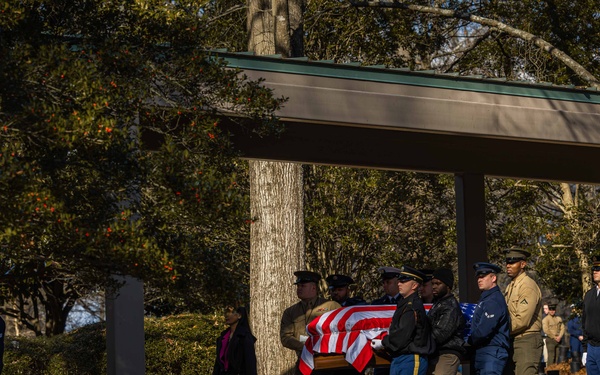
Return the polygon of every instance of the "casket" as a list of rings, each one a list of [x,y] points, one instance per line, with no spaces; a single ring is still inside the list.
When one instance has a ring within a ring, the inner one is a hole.
[[[367,367],[388,367],[391,359],[384,354],[376,353],[371,349],[370,341],[374,339],[381,339],[386,335],[397,305],[361,305],[359,306],[343,307],[326,313],[310,322],[307,326],[308,339],[305,343],[299,363],[299,368],[303,375],[310,375],[313,370],[353,368],[361,372]],[[475,304],[460,304],[467,321],[466,337],[467,337]],[[430,310],[431,304],[424,304],[426,311]]]

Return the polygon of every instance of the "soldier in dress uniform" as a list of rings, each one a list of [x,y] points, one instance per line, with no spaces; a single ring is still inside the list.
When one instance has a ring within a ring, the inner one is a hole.
[[[318,273],[307,271],[297,271],[293,274],[297,277],[295,282],[297,295],[300,301],[286,309],[283,314],[280,327],[280,337],[282,345],[287,348],[296,351],[299,358],[305,342],[308,338],[306,330],[306,326],[315,318],[325,313],[341,307],[337,302],[328,300],[319,296],[317,285],[321,277]]]
[[[509,338],[510,327],[509,314],[506,302],[497,284],[497,275],[502,270],[497,265],[484,262],[478,262],[473,265],[476,274],[478,286],[482,293],[473,314],[471,325],[471,333],[467,341],[475,351],[474,366],[477,375],[501,375],[508,359],[508,352],[510,347]]]
[[[505,291],[505,299],[510,314],[511,328],[510,333],[512,344],[511,354],[505,370],[505,374],[532,375],[537,375],[539,362],[542,355],[543,343],[541,335],[542,325],[542,299],[541,292],[536,282],[526,274],[525,269],[530,253],[522,249],[512,248],[506,251],[506,267],[507,273],[511,280]]]
[[[432,282],[434,269],[421,269],[420,272],[422,272],[425,276],[423,283],[419,289],[419,294],[423,303],[429,303],[429,304],[433,303],[434,297],[432,287]]]
[[[413,267],[403,266],[398,277],[399,291],[403,298],[399,301],[391,322],[388,335],[381,340],[377,339],[372,340],[371,345],[374,350],[385,350],[392,358],[390,366],[390,373],[397,375],[425,375],[428,367],[428,356],[432,354],[435,349],[435,344],[431,335],[431,328],[421,300],[418,294],[418,288],[426,276]]]
[[[391,267],[381,267],[377,270],[380,272],[382,279],[382,283],[385,295],[380,298],[376,299],[371,302],[371,305],[375,305],[396,304],[399,299],[401,299],[398,286],[398,276],[401,272],[401,270],[397,268]]]
[[[343,307],[349,306],[360,305],[366,305],[366,301],[364,299],[357,297],[350,297],[349,285],[354,284],[354,280],[350,277],[345,275],[337,274],[327,276],[326,280],[332,300],[339,303]]]
[[[565,333],[565,327],[561,317],[556,315],[556,304],[548,303],[548,315],[542,319],[543,330],[547,336],[546,341],[546,345],[548,354],[547,365],[556,364],[558,347]]]

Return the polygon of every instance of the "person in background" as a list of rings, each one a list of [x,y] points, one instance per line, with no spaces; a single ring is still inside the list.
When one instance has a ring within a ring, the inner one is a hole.
[[[569,334],[569,342],[570,346],[571,358],[581,360],[582,351],[582,347],[583,333],[582,328],[581,317],[576,305],[572,303],[571,308],[571,314],[572,318],[567,322],[567,331]]]
[[[366,301],[364,299],[356,297],[350,297],[349,285],[354,284],[354,280],[350,277],[345,275],[337,274],[327,276],[326,281],[328,285],[329,292],[332,300],[340,304],[342,307],[358,305],[366,305]]]
[[[506,271],[511,280],[504,294],[510,316],[511,329],[510,334],[512,340],[511,351],[505,370],[505,374],[529,375],[537,375],[539,363],[543,349],[543,343],[541,335],[542,323],[542,301],[541,292],[536,282],[526,274],[525,269],[530,253],[522,249],[512,248],[506,251]]]
[[[600,256],[594,256],[592,259],[592,279],[593,287],[586,293],[584,297],[582,319],[583,336],[582,345],[583,350],[582,363],[586,368],[588,375],[600,375]]]
[[[385,350],[392,358],[390,366],[390,375],[425,375],[428,367],[428,356],[435,351],[435,344],[431,336],[431,328],[421,300],[418,295],[418,289],[426,276],[412,267],[403,266],[398,277],[399,290],[402,297],[398,304],[390,325],[388,334],[381,340],[377,339],[371,340],[371,347],[376,351]]]
[[[216,353],[216,357],[213,371],[213,375],[257,375],[257,367],[254,343],[256,339],[253,335],[250,328],[247,311],[243,306],[236,309],[230,308],[226,310],[225,317],[225,322],[230,326],[223,331],[217,340]]]
[[[429,358],[428,373],[435,375],[455,375],[457,374],[461,359],[466,353],[464,346],[464,339],[465,319],[458,301],[451,291],[454,285],[454,276],[452,270],[445,268],[436,269],[432,274],[432,292],[434,299],[433,305],[427,314],[431,327],[432,333],[436,346],[436,352]]]
[[[542,362],[547,363],[548,359],[548,354],[546,342],[547,338],[547,336],[542,327],[541,336],[542,336],[543,346],[542,359],[541,357]],[[542,320],[547,316],[549,312],[548,303],[544,303],[543,305]]]
[[[337,302],[327,300],[318,295],[318,290],[317,283],[321,280],[321,276],[317,273],[309,271],[297,271],[293,274],[297,277],[294,284],[296,287],[296,293],[300,301],[284,310],[281,321],[280,328],[280,340],[283,346],[289,349],[294,350],[299,358],[301,354],[305,342],[308,338],[306,331],[306,327],[314,318],[341,307]],[[300,373],[296,365],[296,374]]]
[[[471,333],[467,341],[475,351],[474,366],[477,375],[498,375],[502,374],[508,359],[510,323],[510,317],[506,302],[497,284],[497,274],[501,271],[500,267],[490,263],[480,262],[473,265],[477,279],[478,287],[482,292],[481,296],[473,314],[471,325]]]
[[[546,339],[546,344],[548,355],[547,365],[551,365],[556,363],[557,357],[558,347],[565,332],[564,324],[561,317],[556,315],[556,304],[548,304],[549,312],[547,316],[542,320],[543,329],[547,336]]]
[[[432,289],[432,282],[433,274],[434,270],[430,269],[421,269],[420,271],[426,276],[419,290],[419,294],[423,303],[425,304],[429,304],[433,303],[434,297]]]
[[[377,270],[381,273],[382,283],[383,289],[385,294],[380,298],[376,299],[371,302],[371,305],[375,305],[396,304],[401,297],[399,291],[398,282],[398,278],[397,278],[401,271],[397,268],[391,267],[381,267]]]

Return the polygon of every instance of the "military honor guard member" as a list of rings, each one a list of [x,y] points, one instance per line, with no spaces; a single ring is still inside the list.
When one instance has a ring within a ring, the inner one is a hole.
[[[306,326],[314,319],[323,314],[341,307],[337,302],[328,300],[319,296],[317,285],[321,277],[318,273],[307,271],[297,271],[293,273],[296,277],[295,283],[297,295],[300,301],[286,309],[283,313],[280,328],[280,339],[283,346],[294,351],[300,356],[305,342],[308,338],[306,330]]]
[[[388,335],[381,340],[372,340],[371,345],[374,350],[385,350],[392,358],[390,369],[390,375],[426,375],[428,363],[427,357],[435,351],[435,345],[431,336],[431,328],[421,300],[418,295],[418,289],[425,277],[419,270],[404,265],[400,270],[398,277],[399,292],[403,298],[399,301],[390,325]]]
[[[546,342],[547,351],[548,355],[546,364],[549,365],[556,364],[558,348],[561,341],[565,333],[565,327],[561,317],[556,315],[556,304],[548,304],[548,315],[542,319],[543,330],[547,337]]]
[[[371,305],[375,305],[396,304],[399,299],[401,299],[398,286],[398,276],[401,272],[401,270],[397,268],[391,267],[381,267],[377,270],[381,273],[382,283],[383,289],[385,294],[380,298],[376,299],[371,302]]]
[[[592,259],[592,277],[593,287],[586,293],[584,297],[582,319],[583,337],[582,344],[583,350],[582,363],[586,368],[588,375],[600,375],[600,256],[594,256]]]
[[[480,262],[473,265],[476,274],[479,291],[482,291],[479,301],[474,311],[471,324],[471,333],[467,341],[475,351],[474,366],[477,375],[501,375],[508,359],[510,327],[509,314],[506,302],[497,284],[497,274],[501,272],[500,267],[490,263]]]
[[[581,356],[583,352],[582,347],[583,333],[581,319],[581,314],[579,310],[575,304],[571,304],[571,313],[572,317],[567,323],[567,331],[569,335],[569,340],[571,356],[573,359],[577,358],[581,361]]]
[[[358,305],[366,305],[366,301],[364,299],[356,297],[350,297],[349,285],[354,284],[354,280],[350,277],[345,275],[337,274],[327,276],[326,280],[332,300],[339,303],[342,307]]]
[[[505,291],[505,298],[510,316],[511,327],[510,332],[512,343],[511,353],[505,370],[505,374],[532,375],[537,375],[539,362],[543,349],[543,343],[541,335],[542,325],[542,299],[541,292],[536,282],[526,274],[525,269],[530,253],[522,249],[513,248],[506,250],[506,271],[511,280]]]
[[[432,278],[431,282],[432,286],[433,304],[427,315],[431,326],[432,333],[436,346],[436,352],[429,358],[428,373],[435,375],[455,375],[457,374],[461,359],[466,353],[464,346],[464,331],[466,322],[458,301],[452,292],[454,284],[454,276],[452,270],[445,268],[441,268],[432,272]]]
[[[433,269],[421,269],[420,271],[426,276],[419,290],[419,294],[423,303],[433,303],[434,297],[432,287]]]

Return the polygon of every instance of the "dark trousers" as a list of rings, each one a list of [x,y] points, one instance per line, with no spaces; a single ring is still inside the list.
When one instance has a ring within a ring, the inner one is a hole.
[[[494,346],[487,346],[476,350],[475,354],[474,367],[477,375],[500,375],[502,374],[508,359],[508,352],[505,348]]]

